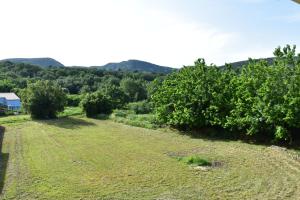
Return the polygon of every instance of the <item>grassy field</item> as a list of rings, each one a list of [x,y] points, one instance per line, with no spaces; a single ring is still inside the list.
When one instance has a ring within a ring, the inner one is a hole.
[[[2,119],[1,123],[3,127],[1,136],[2,150],[0,157],[0,179],[1,199],[147,199],[291,199],[300,199],[300,159],[296,152],[274,147],[246,144],[241,142],[195,139],[178,134],[170,130],[151,130],[133,127],[113,122],[109,120],[103,121],[76,117],[72,117],[49,121],[31,121],[23,115],[17,123],[10,123]],[[175,156],[196,155],[219,163],[217,167],[206,170],[194,169],[182,162],[178,161]]]

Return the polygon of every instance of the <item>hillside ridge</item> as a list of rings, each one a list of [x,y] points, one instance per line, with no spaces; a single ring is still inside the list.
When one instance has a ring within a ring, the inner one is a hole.
[[[22,63],[34,65],[42,67],[52,67],[50,66],[57,67],[64,67],[64,65],[58,61],[52,58],[48,57],[44,57],[40,58],[11,58],[0,60],[0,62],[3,62],[8,61],[14,63]]]

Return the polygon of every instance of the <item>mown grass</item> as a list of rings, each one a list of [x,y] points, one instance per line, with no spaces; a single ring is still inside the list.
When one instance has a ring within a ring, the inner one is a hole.
[[[225,141],[197,139],[182,135],[170,130],[153,130],[133,127],[106,120],[87,119],[83,117],[66,117],[61,119],[40,121],[27,121],[6,126],[2,148],[2,155],[6,155],[7,160],[6,169],[1,165],[1,172],[5,171],[3,181],[3,189],[0,199],[145,199],[299,199],[300,193],[300,162],[295,152],[278,148],[247,144],[235,141]],[[212,161],[222,162],[222,166],[214,168],[208,171],[195,170],[183,162],[179,162],[173,157],[186,157],[190,155],[199,155]]]
[[[25,122],[27,121],[31,121],[31,119],[30,115],[22,114],[18,115],[2,116],[0,118],[0,125],[6,125],[10,124],[12,125]],[[83,115],[83,112],[81,108],[79,107],[66,107],[64,111],[59,113],[57,117],[59,118],[71,116]]]
[[[1,116],[0,119],[0,125],[15,124],[22,123],[28,121],[32,120],[31,119],[29,115],[13,115],[9,116]]]

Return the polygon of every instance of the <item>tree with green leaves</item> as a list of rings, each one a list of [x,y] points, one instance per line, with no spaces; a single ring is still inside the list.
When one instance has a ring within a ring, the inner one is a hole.
[[[271,63],[265,60],[249,60],[247,64],[238,71],[231,70],[230,64],[221,69],[214,66],[207,66],[202,58],[196,61],[194,66],[185,67],[178,72],[170,75],[164,80],[160,86],[156,88],[151,98],[155,106],[155,112],[161,121],[170,125],[179,127],[198,128],[211,126],[215,126],[230,130],[240,135],[260,139],[276,141],[292,141],[293,138],[297,137],[296,132],[300,131],[300,55],[296,56],[296,47],[287,45],[283,48],[277,47],[274,52],[275,58]]]
[[[113,85],[105,85],[104,87],[100,88],[100,90],[99,91],[103,93],[103,94],[107,96],[111,99],[113,107],[113,109],[119,109],[123,107],[123,106],[129,102],[129,97],[120,87]]]
[[[99,91],[96,92],[87,94],[82,100],[81,102],[81,106],[86,114],[87,117],[94,117],[98,115],[99,114],[109,114],[111,113],[113,108],[113,104],[111,98],[108,96]]]
[[[139,101],[143,100],[147,98],[147,94],[146,85],[142,80],[137,80],[130,78],[125,78],[121,80],[120,84],[120,88],[129,96],[129,100],[133,102],[135,101]]]
[[[28,85],[28,87],[21,92],[21,97],[23,106],[26,111],[31,114],[32,118],[41,119],[49,119],[57,117],[57,113],[63,111],[66,103],[66,95],[61,87],[55,83],[50,81],[38,81]]]
[[[225,73],[220,69],[214,66],[207,66],[202,58],[196,61],[194,66],[185,67],[178,72],[170,75],[164,80],[161,86],[156,90],[152,96],[152,100],[154,103],[156,112],[159,119],[168,124],[176,126],[193,128],[214,125],[222,126],[231,108],[231,93],[230,86],[231,76],[235,75],[233,71],[229,70]]]

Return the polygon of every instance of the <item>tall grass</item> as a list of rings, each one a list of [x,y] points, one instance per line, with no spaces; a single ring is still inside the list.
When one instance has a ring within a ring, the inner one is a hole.
[[[154,115],[152,114],[135,114],[135,112],[131,110],[115,110],[110,117],[113,121],[126,124],[128,125],[146,128],[151,129],[155,129],[160,127],[160,126],[156,121],[156,119]]]

